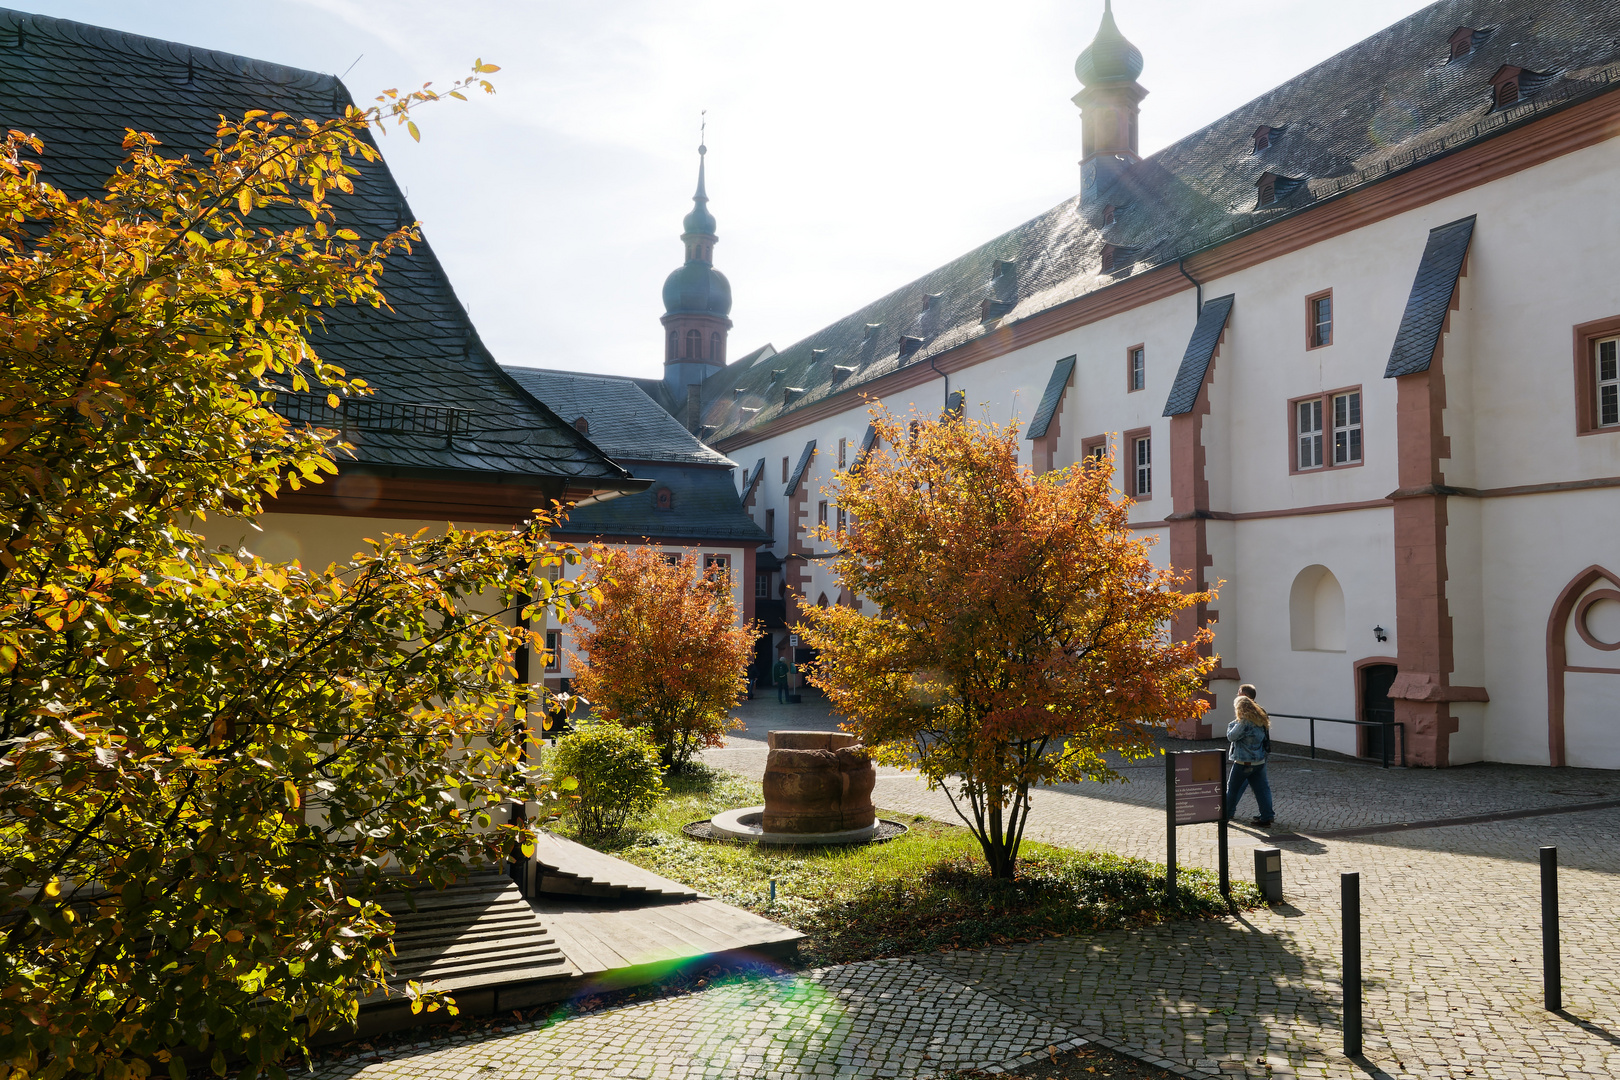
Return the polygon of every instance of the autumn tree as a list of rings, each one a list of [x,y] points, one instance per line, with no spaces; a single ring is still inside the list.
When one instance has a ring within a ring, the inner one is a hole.
[[[697,749],[723,745],[724,731],[739,726],[731,718],[731,710],[747,693],[747,666],[759,631],[752,625],[738,625],[729,570],[703,569],[697,553],[688,550],[678,558],[646,545],[629,549],[591,548],[594,564],[584,583],[600,592],[600,600],[579,622],[574,688],[594,706],[597,715],[630,727],[646,726],[666,768],[682,769]]]
[[[835,567],[845,586],[876,609],[867,615],[846,607],[807,610],[807,638],[820,657],[810,676],[881,763],[919,769],[931,788],[940,788],[978,840],[993,876],[1013,877],[1034,785],[1119,778],[1104,755],[1145,756],[1153,751],[1153,731],[1204,712],[1203,680],[1216,661],[1198,654],[1208,632],[1191,641],[1171,642],[1166,630],[1175,614],[1214,595],[1182,593],[1183,579],[1155,567],[1127,524],[1129,502],[1111,489],[1112,462],[1105,458],[1037,476],[1018,462],[1017,429],[952,417],[904,426],[890,414],[874,418],[882,447],[836,481],[836,498],[852,520]]]
[[[554,592],[535,562],[579,558],[571,549],[535,544],[529,530],[382,536],[350,564],[316,569],[207,548],[195,523],[218,516],[252,519],[279,490],[321,481],[345,448],[332,429],[288,422],[275,410],[279,394],[315,390],[332,406],[370,390],[319,356],[319,317],[342,305],[383,305],[382,262],[417,239],[412,226],[363,236],[341,222],[329,200],[364,180],[360,165],[378,160],[371,131],[435,98],[421,90],[325,122],[257,112],[219,124],[214,149],[197,161],[168,155],[152,136],[130,132],[124,162],[97,197],[74,198],[47,183],[34,163],[42,144],[13,130],[0,151],[0,1061],[11,1078],[185,1076],[188,1059],[280,1076],[316,1033],[353,1021],[358,1000],[389,981],[392,925],[379,900],[392,889],[450,881],[481,861],[501,866],[521,834],[508,808],[534,795],[514,721],[529,691],[513,682],[515,650],[533,643],[513,617],[526,598],[565,609],[580,598],[569,586]]]

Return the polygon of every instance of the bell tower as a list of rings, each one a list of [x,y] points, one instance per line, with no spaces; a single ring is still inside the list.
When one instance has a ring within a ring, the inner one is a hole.
[[[1140,102],[1149,92],[1136,81],[1143,68],[1142,53],[1119,32],[1111,8],[1111,0],[1105,0],[1105,12],[1093,42],[1078,56],[1074,72],[1084,88],[1071,99],[1081,111],[1082,129],[1081,187],[1083,209],[1090,214],[1101,210],[1099,199],[1125,169],[1141,160],[1138,150],[1138,119]]]
[[[665,312],[661,320],[664,329],[665,381],[676,401],[687,401],[687,387],[696,387],[711,374],[725,366],[732,299],[728,279],[713,266],[713,251],[717,240],[715,219],[707,208],[706,181],[706,144],[698,147],[700,162],[693,209],[684,217],[682,238],[686,256],[683,265],[669,275],[663,287]]]

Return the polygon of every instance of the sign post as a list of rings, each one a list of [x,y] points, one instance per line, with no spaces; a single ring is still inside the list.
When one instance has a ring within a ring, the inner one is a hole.
[[[1176,896],[1177,878],[1176,830],[1179,826],[1215,822],[1218,827],[1219,867],[1220,891],[1225,898],[1230,896],[1227,820],[1225,812],[1225,779],[1227,751],[1221,750],[1169,752],[1165,753],[1167,833],[1166,886],[1169,898]]]

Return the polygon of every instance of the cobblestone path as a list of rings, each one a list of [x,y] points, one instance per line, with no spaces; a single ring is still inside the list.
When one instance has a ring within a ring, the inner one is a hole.
[[[1384,770],[1358,763],[1276,757],[1270,769],[1279,807],[1275,840],[1256,830],[1232,829],[1233,876],[1252,873],[1251,848],[1265,842],[1283,849],[1286,903],[1240,917],[1001,948],[856,964],[723,986],[689,997],[645,1003],[482,1039],[391,1052],[372,1064],[353,1060],[323,1067],[321,1080],[494,1080],[563,1077],[919,1077],[955,1068],[1009,1067],[1085,1039],[1126,1047],[1188,1076],[1434,1078],[1615,1077],[1620,1068],[1620,808],[1402,831],[1400,823],[1620,800],[1620,773],[1494,766],[1435,771]],[[1129,769],[1130,785],[1063,785],[1037,794],[1028,834],[1047,843],[1164,858],[1162,766]],[[1349,869],[1362,875],[1366,1058],[1353,1063],[1340,1053],[1339,874]],[[1560,847],[1565,1012],[1541,1009],[1537,847]],[[812,701],[784,708],[770,699],[745,705],[747,729],[705,758],[717,766],[759,776],[764,766],[764,730],[831,726],[824,709]],[[882,770],[875,799],[883,807],[953,820],[945,799],[902,771]],[[1214,826],[1182,828],[1177,845],[1184,865],[1215,866]],[[1345,828],[1398,829],[1348,838],[1309,838]]]

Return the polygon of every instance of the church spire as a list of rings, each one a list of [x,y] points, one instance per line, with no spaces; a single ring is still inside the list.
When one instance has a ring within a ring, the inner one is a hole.
[[[674,389],[693,387],[726,363],[726,345],[730,323],[731,293],[727,280],[713,265],[713,250],[717,240],[715,219],[706,206],[706,131],[700,136],[698,178],[691,211],[684,217],[682,238],[685,248],[685,264],[667,277],[664,287],[665,379]]]
[[[1110,0],[1105,0],[1105,8],[1096,36],[1075,62],[1075,75],[1084,88],[1072,99],[1082,113],[1082,204],[1091,210],[1126,167],[1140,160],[1138,148],[1138,108],[1147,91],[1136,81],[1143,68],[1143,54],[1122,35],[1115,21]]]

